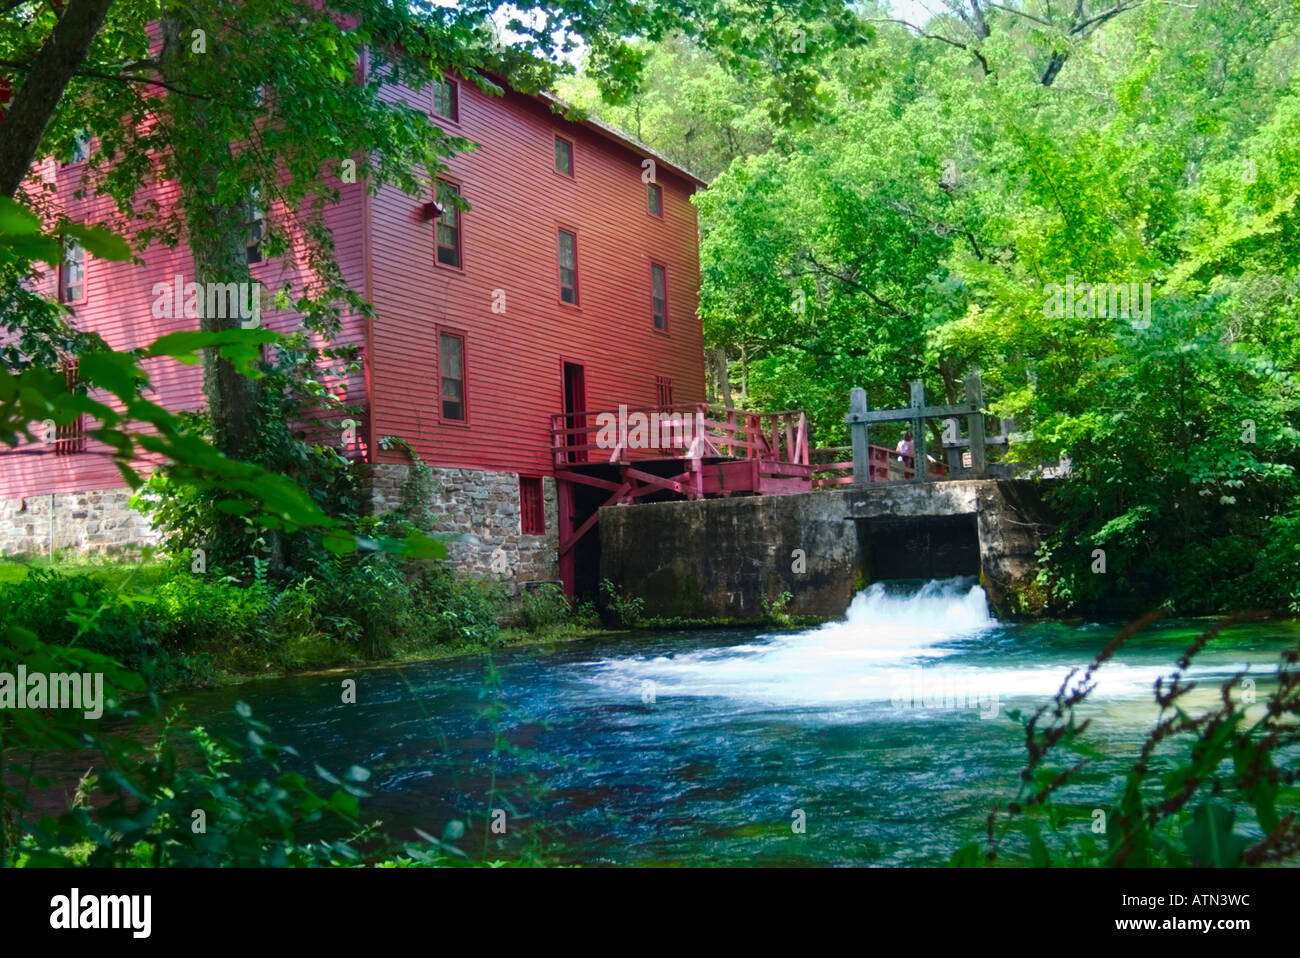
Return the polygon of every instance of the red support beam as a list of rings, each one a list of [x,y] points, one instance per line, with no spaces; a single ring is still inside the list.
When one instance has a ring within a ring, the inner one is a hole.
[[[566,470],[556,471],[555,477],[559,480],[581,484],[609,490],[615,490],[620,488],[620,483]]]
[[[600,507],[595,510],[570,537],[566,539],[562,538],[559,547],[561,556],[567,555],[572,556],[572,550],[577,541],[591,529],[598,521],[600,508],[622,501],[626,493],[630,491],[633,486],[629,483],[624,483],[616,493]]]

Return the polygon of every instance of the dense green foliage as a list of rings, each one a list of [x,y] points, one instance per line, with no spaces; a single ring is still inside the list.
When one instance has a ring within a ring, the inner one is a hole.
[[[276,587],[264,581],[243,585],[228,578],[196,575],[186,561],[167,564],[138,589],[94,574],[75,574],[63,569],[35,568],[18,581],[0,584],[0,621],[32,631],[52,643],[79,646],[114,658],[134,671],[149,676],[154,689],[210,683],[223,671],[253,674],[267,670],[317,668],[417,654],[440,646],[486,648],[499,637],[498,620],[506,610],[503,595],[490,584],[460,579],[442,565],[413,569],[382,553],[325,559],[286,587]]]
[[[1050,493],[1064,525],[1045,548],[1046,584],[1058,606],[1113,613],[1166,602],[1184,613],[1259,606],[1300,609],[1300,507],[1294,469],[1300,464],[1300,339],[1295,210],[1300,174],[1295,144],[1300,112],[1295,6],[1256,3],[1180,5],[1088,4],[1066,10],[1031,1],[1010,8],[960,3],[922,26],[882,25],[869,44],[811,49],[819,112],[815,124],[782,127],[769,143],[737,145],[726,168],[697,200],[703,237],[701,306],[708,346],[731,357],[730,381],[753,408],[809,410],[818,445],[842,445],[849,390],[863,385],[872,408],[906,406],[911,379],[942,402],[959,402],[962,378],[978,366],[991,414],[1011,418],[1028,438],[1013,453],[1028,468],[1069,459],[1073,473]],[[706,100],[668,84],[648,91],[636,109],[651,118],[718,104],[710,121],[724,128],[763,105],[758,90],[722,80]],[[1150,285],[1149,310],[1116,317],[1104,292],[1096,308],[1053,301],[1053,290],[1081,283]],[[700,50],[678,44],[659,46],[646,57],[699,74]],[[652,122],[643,135],[684,162],[701,155]],[[892,445],[897,435],[880,428],[874,441]]]

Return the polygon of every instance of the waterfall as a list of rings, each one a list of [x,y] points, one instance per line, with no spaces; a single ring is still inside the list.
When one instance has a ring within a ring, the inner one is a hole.
[[[991,719],[1003,713],[1002,699],[1019,696],[1030,707],[1049,700],[1072,668],[1084,668],[1110,635],[1098,631],[1095,648],[1062,653],[1023,649],[1014,626],[1003,625],[990,615],[984,590],[971,577],[914,582],[876,582],[855,596],[844,619],[812,629],[778,634],[760,634],[743,643],[662,654],[601,659],[589,665],[588,678],[625,701],[629,698],[712,697],[779,706],[834,707],[851,703],[881,705],[891,713],[930,714],[936,709],[967,709]],[[1100,696],[1149,697],[1156,678],[1169,673],[1172,662],[1132,664],[1112,660],[1095,676]],[[1215,669],[1197,665],[1190,670],[1190,676],[1214,674]]]
[[[899,668],[917,660],[950,655],[956,642],[977,637],[999,625],[989,614],[985,592],[971,577],[928,581],[910,588],[897,583],[875,583],[854,597],[845,619],[801,632],[757,636],[753,642],[665,656],[609,659],[594,664],[600,684],[634,690],[647,684],[654,695],[720,696],[785,704],[892,699],[897,692]]]

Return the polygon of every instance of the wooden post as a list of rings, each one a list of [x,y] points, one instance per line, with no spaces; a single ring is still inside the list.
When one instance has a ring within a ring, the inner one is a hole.
[[[923,382],[913,381],[911,385],[911,405],[913,412],[911,423],[913,438],[913,481],[925,481],[927,477],[927,462],[924,430],[925,422],[920,410],[925,406]]]
[[[556,479],[557,489],[558,524],[557,537],[562,544],[574,531],[574,504],[573,485],[564,479]],[[574,553],[571,545],[568,550],[561,550],[559,557],[559,569],[564,591],[567,597],[571,599],[575,598],[576,574],[576,566]]]
[[[959,474],[963,467],[961,447],[954,445],[945,447],[947,464],[949,470],[948,474],[950,478]],[[952,422],[955,430],[957,420],[954,416],[943,421],[943,426],[945,437],[948,431],[948,423]]]
[[[866,390],[860,387],[854,387],[851,392],[849,416],[847,418],[850,428],[853,465],[853,485],[864,486],[870,482],[869,440],[867,423],[856,417],[865,415],[868,410]]]
[[[987,465],[985,442],[984,408],[982,393],[982,380],[977,368],[965,381],[966,400],[974,406],[974,410],[968,417],[968,428],[971,458],[971,475],[981,477],[986,473]]]

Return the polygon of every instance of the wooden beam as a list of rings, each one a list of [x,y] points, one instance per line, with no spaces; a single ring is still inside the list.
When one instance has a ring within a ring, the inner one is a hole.
[[[559,545],[559,553],[563,556],[571,551],[574,544],[598,522],[600,508],[613,504],[622,499],[625,494],[630,491],[632,487],[630,483],[624,483],[616,493],[600,507],[595,510],[571,536],[566,539],[562,538]]]
[[[867,419],[868,409],[866,390],[860,387],[856,387],[851,390],[850,411],[846,419],[850,426],[854,481],[854,485],[865,485],[870,482],[869,459],[869,443]]]
[[[798,463],[767,460],[759,460],[759,470],[761,474],[772,475],[793,476],[797,477],[802,476],[806,477],[814,467]]]
[[[1009,445],[1009,436],[1003,435],[996,436],[986,436],[984,440],[984,446],[1001,445]],[[971,443],[969,439],[960,439],[953,441],[945,441],[943,445],[945,449],[956,449],[969,447]]]
[[[987,460],[985,444],[985,432],[982,389],[982,380],[977,368],[965,381],[966,398],[974,411],[968,415],[968,431],[971,454],[971,474],[978,476],[984,475],[987,470]]]
[[[663,491],[663,486],[647,484],[639,488],[635,488],[626,495],[626,499],[630,502],[641,497]],[[668,477],[665,481],[683,484],[689,481],[691,477],[691,472],[685,472],[672,477]]]
[[[895,422],[905,422],[913,419],[915,410],[910,406],[904,409],[863,411],[856,415],[851,406],[850,414],[845,419],[851,425],[859,422],[869,424]],[[922,406],[919,411],[922,418],[936,418],[970,414],[973,408],[970,403],[935,406]]]
[[[804,480],[771,478],[759,476],[757,491],[762,494],[795,494],[809,491],[808,483]]]
[[[913,480],[923,482],[927,480],[927,466],[925,428],[925,419],[922,411],[925,407],[923,382],[914,380],[910,385],[910,393],[912,413],[911,428],[913,435]]]
[[[572,532],[574,508],[573,485],[568,481],[557,479],[558,536],[562,541],[566,534]],[[572,551],[561,549],[559,553],[560,573],[566,595],[571,599],[575,596],[576,563]]]
[[[602,479],[566,470],[556,470],[555,479],[611,490],[620,488],[621,483]]]
[[[684,490],[683,483],[650,474],[630,467],[624,467],[621,471],[624,479],[633,478],[643,483],[682,494]]]

